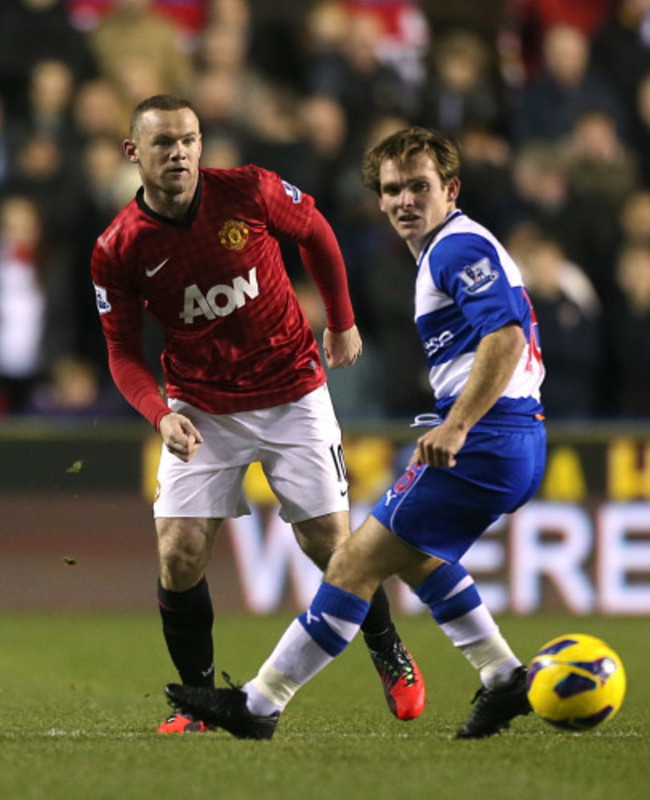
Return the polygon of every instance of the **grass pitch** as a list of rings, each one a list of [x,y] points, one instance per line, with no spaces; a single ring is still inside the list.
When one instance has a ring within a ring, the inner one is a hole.
[[[599,731],[577,734],[557,731],[533,716],[516,720],[510,731],[484,741],[454,741],[451,736],[470,710],[469,702],[477,686],[476,675],[426,616],[398,619],[399,630],[415,656],[427,681],[428,705],[420,719],[403,724],[391,717],[362,641],[356,641],[343,656],[301,691],[283,716],[272,742],[237,741],[223,732],[163,737],[154,731],[167,712],[161,686],[176,677],[167,659],[156,615],[8,615],[0,620],[0,791],[10,800],[152,800],[159,798],[253,800],[307,797],[311,800],[430,798],[437,800],[578,800],[640,800],[647,797],[650,780],[648,638],[648,620],[552,615],[498,620],[517,653],[528,660],[545,641],[562,633],[585,632],[601,637],[620,653],[628,674],[628,693],[620,715]],[[246,680],[267,655],[290,619],[286,614],[262,618],[242,615],[217,618],[217,669],[227,669],[235,680]]]

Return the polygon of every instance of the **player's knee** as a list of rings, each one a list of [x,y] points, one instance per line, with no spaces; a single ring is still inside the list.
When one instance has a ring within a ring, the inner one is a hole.
[[[302,550],[309,559],[318,567],[323,571],[327,568],[335,547],[331,541],[327,538],[309,537],[309,538],[297,536],[297,540]]]
[[[380,577],[376,575],[372,564],[360,557],[356,550],[350,546],[348,541],[332,555],[323,580],[344,590],[362,597],[371,597],[381,581]]]
[[[200,528],[196,526],[183,528],[172,524],[159,526],[158,531],[158,548],[161,577],[164,587],[176,591],[182,591],[195,585],[202,577],[206,568],[210,550],[208,539]]]
[[[327,568],[333,553],[350,537],[349,525],[347,519],[347,515],[339,514],[331,514],[293,525],[298,544],[306,555],[323,571]]]
[[[193,553],[182,549],[165,549],[160,552],[160,566],[161,580],[164,587],[174,591],[184,591],[193,587],[202,577],[205,571],[205,563]]]

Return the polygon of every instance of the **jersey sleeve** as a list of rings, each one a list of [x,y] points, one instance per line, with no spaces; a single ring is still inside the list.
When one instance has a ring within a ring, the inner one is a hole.
[[[260,170],[261,189],[269,219],[269,228],[272,232],[290,237],[298,244],[303,264],[315,282],[325,306],[328,328],[336,334],[351,329],[355,321],[350,295],[344,259],[332,228],[317,208],[313,198],[271,172]]]
[[[481,338],[511,323],[522,324],[523,320],[508,277],[500,260],[496,248],[487,240],[479,235],[462,233],[448,236],[435,247],[430,257],[430,267],[434,283],[454,300],[464,316]]]
[[[94,249],[91,268],[98,310],[107,345],[109,366],[115,384],[128,402],[137,410],[158,430],[161,418],[170,411],[161,395],[160,389],[154,376],[147,364],[142,351],[142,321],[143,307],[137,293],[127,280],[119,279],[119,263],[100,238]]]
[[[276,173],[257,167],[258,185],[261,202],[266,216],[268,227],[272,234],[285,236],[298,241],[308,234],[311,227],[315,204],[313,197],[292,184],[283,180]]]
[[[334,333],[341,333],[351,328],[355,321],[354,313],[349,293],[346,269],[342,254],[332,228],[320,212],[315,208],[313,216],[313,224],[308,236],[300,242],[300,252],[303,263],[316,284],[325,306],[328,328]]]

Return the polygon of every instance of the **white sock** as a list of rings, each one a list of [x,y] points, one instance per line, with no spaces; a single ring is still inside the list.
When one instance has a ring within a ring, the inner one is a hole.
[[[493,689],[508,682],[514,670],[521,664],[502,635],[492,615],[483,602],[462,616],[441,624],[440,628],[456,647],[460,649],[472,666],[479,671],[480,680],[486,688]],[[445,600],[452,598],[474,583],[470,576],[466,577],[449,592]]]
[[[508,683],[515,669],[521,665],[520,661],[514,654],[506,641],[498,631],[485,639],[461,646],[461,650],[468,660],[479,672],[481,681],[486,688],[493,689]]]

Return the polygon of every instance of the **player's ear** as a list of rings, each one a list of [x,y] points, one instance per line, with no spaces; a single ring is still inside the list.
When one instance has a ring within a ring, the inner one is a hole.
[[[455,202],[458,198],[460,190],[460,181],[458,177],[453,177],[448,181],[447,186],[447,200],[450,202]]]
[[[125,139],[123,142],[123,150],[128,160],[136,164],[140,162],[137,155],[137,147],[134,141],[130,139]]]
[[[382,195],[378,195],[378,203],[380,210],[384,213],[386,213],[386,210]]]

